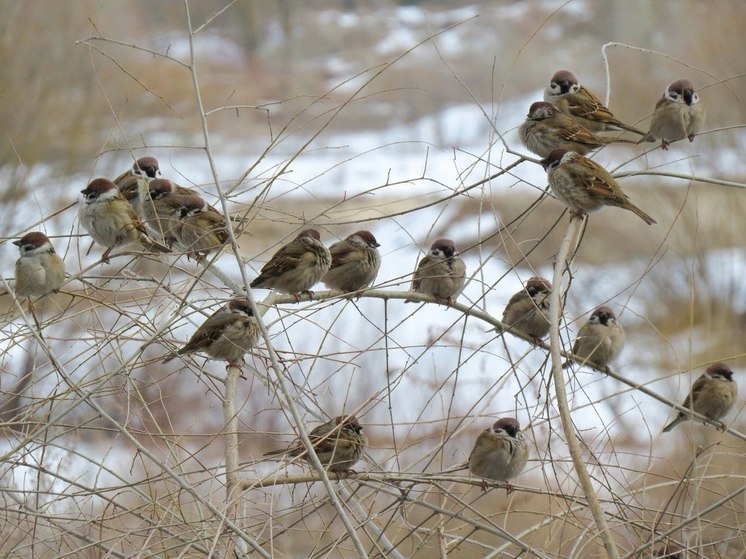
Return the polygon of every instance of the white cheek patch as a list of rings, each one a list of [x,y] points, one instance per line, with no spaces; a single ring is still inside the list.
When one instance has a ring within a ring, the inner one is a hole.
[[[118,194],[118,190],[114,188],[105,192],[101,193],[97,199],[97,201],[108,201],[113,199],[117,197],[119,193]]]

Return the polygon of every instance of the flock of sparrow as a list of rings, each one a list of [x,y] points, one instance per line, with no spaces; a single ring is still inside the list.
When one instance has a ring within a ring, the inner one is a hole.
[[[687,138],[691,142],[703,126],[705,110],[691,81],[681,79],[670,84],[656,105],[647,134],[621,122],[566,69],[555,73],[542,101],[534,103],[518,133],[527,148],[541,157],[553,194],[577,215],[610,205],[630,210],[650,225],[656,221],[632,203],[608,171],[584,155],[609,143],[631,141],[596,135],[601,132],[626,131],[640,135],[639,142],[660,140],[663,150],[672,142]],[[126,172],[113,180],[98,178],[89,183],[79,198],[79,221],[95,241],[106,249],[101,258],[105,263],[113,249],[137,243],[150,251],[165,252],[178,251],[199,259],[222,248],[230,238],[225,217],[191,190],[162,178],[156,158],[142,157]],[[370,231],[359,231],[327,248],[316,229],[306,229],[277,251],[251,283],[251,288],[267,288],[293,295],[298,300],[321,280],[329,288],[352,294],[374,284],[381,262],[377,240]],[[198,352],[236,367],[256,344],[260,331],[248,299],[233,299],[203,322],[186,344],[164,362]],[[478,436],[469,458],[468,468],[475,476],[508,482],[522,471],[528,459],[528,447],[516,418],[501,418]],[[43,232],[32,232],[15,242],[21,253],[16,265],[15,294],[29,299],[29,309],[34,312],[30,297],[41,297],[58,290],[65,280],[64,264]],[[419,263],[413,275],[412,290],[451,305],[465,287],[466,267],[452,239],[437,239]],[[338,416],[309,433],[317,456],[329,471],[348,472],[363,454],[368,441],[354,415]],[[581,328],[572,350],[576,357],[603,370],[618,356],[625,343],[624,331],[611,308],[601,305]],[[501,320],[507,327],[539,342],[549,331],[548,309],[552,285],[545,278],[533,277],[508,302]],[[732,408],[738,392],[730,368],[717,362],[696,380],[682,406],[717,422]],[[308,457],[306,448],[299,442],[267,455]],[[682,411],[664,432],[692,417]]]

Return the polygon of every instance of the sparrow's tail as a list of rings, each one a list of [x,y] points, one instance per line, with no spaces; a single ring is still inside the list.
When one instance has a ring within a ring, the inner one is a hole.
[[[670,431],[680,423],[686,420],[684,418],[680,416],[673,421],[664,427],[662,431],[664,432],[668,432]]]

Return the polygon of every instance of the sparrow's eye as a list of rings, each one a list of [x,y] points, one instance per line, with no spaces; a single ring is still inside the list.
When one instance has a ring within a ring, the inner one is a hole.
[[[699,101],[699,97],[697,93],[693,93],[692,96],[692,98],[693,102],[697,102]]]
[[[669,94],[670,98],[674,100],[678,100],[680,96],[679,95],[678,93],[674,91],[670,91]]]

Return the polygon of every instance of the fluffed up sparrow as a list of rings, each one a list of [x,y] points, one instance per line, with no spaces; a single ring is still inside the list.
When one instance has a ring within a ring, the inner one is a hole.
[[[211,359],[227,361],[229,366],[239,366],[243,361],[243,355],[256,345],[259,333],[258,324],[248,301],[244,299],[233,299],[206,319],[198,328],[186,344],[174,354],[164,359],[162,363],[166,363],[180,356],[188,355],[198,352],[204,353]]]
[[[20,256],[15,264],[15,293],[19,296],[28,298],[29,311],[33,310],[31,297],[41,297],[59,290],[65,280],[65,269],[63,260],[55,251],[50,241],[46,235],[40,232],[29,232],[19,240],[12,243],[19,247]]]
[[[124,197],[134,205],[132,201],[136,199],[138,192],[138,179],[143,179],[147,180],[159,178],[162,176],[157,159],[153,157],[148,156],[137,159],[132,167],[114,179],[114,182]]]
[[[617,320],[614,311],[605,305],[594,310],[587,322],[580,329],[573,347],[572,353],[598,368],[607,369],[609,364],[616,359],[621,352],[625,344],[626,338],[624,330]],[[569,361],[562,366],[569,367]]]
[[[501,418],[477,437],[472,451],[469,457],[469,469],[472,474],[479,477],[505,482],[519,475],[525,467],[528,459],[528,446],[520,428],[519,422],[514,418]],[[508,486],[509,492],[512,487]]]
[[[579,83],[574,74],[568,70],[560,70],[555,73],[544,93],[544,100],[555,105],[561,111],[592,132],[620,130],[626,130],[642,136],[645,133],[618,120],[608,108],[591,92]]]
[[[259,276],[250,284],[252,288],[267,288],[290,294],[300,301],[300,293],[307,293],[311,299],[314,293],[309,290],[323,278],[330,268],[332,259],[330,251],[321,243],[319,232],[315,229],[307,229],[300,232],[294,240],[280,248],[263,267]]]
[[[519,129],[519,134],[525,147],[542,158],[547,157],[554,149],[563,148],[584,155],[605,145],[612,143],[635,143],[634,141],[621,138],[606,138],[598,136],[568,116],[560,112],[558,108],[547,102],[535,102],[531,106],[526,119]]]
[[[181,206],[179,210],[178,222],[174,228],[174,235],[179,246],[190,255],[194,256],[198,260],[205,258],[208,253],[219,249],[229,240],[229,233],[226,226],[225,218],[215,210],[208,206],[204,200],[198,196],[181,196]]]
[[[502,322],[513,329],[533,338],[538,343],[549,331],[550,326],[548,317],[549,307],[549,299],[551,294],[552,286],[548,280],[540,277],[532,277],[525,283],[525,288],[512,296],[504,310]]]
[[[601,166],[595,162],[575,152],[564,149],[556,149],[550,153],[548,157],[540,162],[547,172],[549,185],[557,198],[576,212],[593,212],[605,206],[613,206],[622,208],[633,212],[650,225],[657,222],[650,216],[632,203],[614,178]]]
[[[108,262],[109,254],[114,248],[131,243],[138,243],[148,250],[159,252],[169,252],[168,248],[155,241],[148,236],[144,225],[137,215],[132,207],[122,195],[112,181],[104,178],[99,178],[91,181],[86,188],[82,190],[79,199],[79,221],[97,243],[107,247],[101,258],[103,262]]]
[[[339,416],[313,429],[309,434],[309,438],[320,461],[326,470],[333,472],[348,472],[359,459],[367,446],[368,442],[366,435],[362,432],[363,428],[355,416]],[[307,451],[301,441],[297,441],[287,448],[268,452],[264,456],[275,457],[282,456],[301,457],[310,463]]]
[[[178,224],[178,220],[180,216],[180,210],[186,198],[193,195],[178,194],[174,192],[174,186],[168,179],[152,179],[148,186],[148,197],[141,206],[141,216],[146,227],[163,240],[170,247],[176,239],[175,229]]]
[[[638,143],[645,142],[653,142],[660,138],[662,149],[667,150],[669,143],[687,138],[691,143],[704,126],[706,113],[704,105],[690,80],[683,79],[672,82],[666,89],[656,105],[653,113],[649,131]]]
[[[734,372],[723,363],[714,363],[694,382],[688,395],[681,406],[691,409],[713,421],[718,421],[728,413],[735,402],[737,395],[737,386],[732,377]],[[679,424],[692,418],[688,413],[680,412],[675,420],[663,428],[663,432],[668,432]],[[721,429],[725,428],[724,424],[720,421]]]
[[[351,234],[345,239],[335,243],[329,248],[332,258],[331,267],[322,280],[328,288],[349,292],[360,290],[372,284],[376,277],[380,267],[381,261],[380,253],[377,249],[380,245],[372,233],[364,230]]]
[[[428,254],[421,259],[414,274],[411,291],[432,296],[439,302],[444,301],[451,306],[465,286],[466,268],[453,241],[449,239],[437,239],[432,245]],[[410,299],[404,302],[415,302]]]

